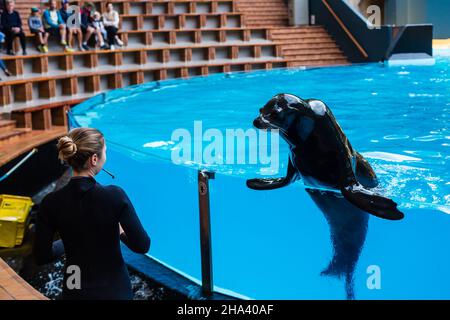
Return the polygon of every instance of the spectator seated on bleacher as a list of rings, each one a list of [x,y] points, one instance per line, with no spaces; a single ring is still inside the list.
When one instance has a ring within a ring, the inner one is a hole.
[[[23,55],[27,55],[26,48],[26,40],[25,35],[23,31],[21,18],[18,12],[14,10],[15,6],[15,0],[7,0],[6,5],[6,10],[2,13],[0,21],[1,26],[6,38],[7,53],[10,55],[16,55],[13,51],[13,42],[16,37],[20,39]]]
[[[69,47],[66,41],[66,26],[63,21],[59,11],[57,8],[56,0],[49,0],[49,8],[44,11],[43,20],[45,31],[49,33],[52,36],[60,36],[60,44],[64,47],[65,51],[70,52],[74,50]]]
[[[80,15],[73,10],[70,6],[69,0],[62,0],[62,6],[59,12],[61,16],[64,23],[65,23],[68,35],[67,40],[69,46],[71,46],[74,37],[76,37],[78,42],[78,47],[80,51],[86,51],[83,47],[83,34],[80,26],[81,22]]]
[[[100,12],[96,11],[93,16],[93,19],[92,24],[94,28],[100,32],[101,36],[101,38],[97,32],[96,37],[96,42],[101,48],[102,46],[102,42],[105,47],[104,39],[106,39],[107,35],[106,29],[105,29]]]
[[[107,39],[111,50],[115,50],[115,45],[122,47],[123,43],[117,34],[119,29],[119,16],[118,12],[114,10],[113,5],[110,1],[106,5],[106,9],[107,11],[103,13],[103,23],[107,33]]]
[[[85,50],[89,50],[88,44],[87,44],[91,36],[95,34],[97,40],[97,44],[104,50],[108,48],[104,42],[103,36],[101,30],[95,27],[94,22],[95,7],[92,3],[88,3],[81,9],[81,28],[84,34],[84,41],[82,45]]]
[[[44,28],[40,14],[39,9],[34,7],[31,10],[31,14],[28,20],[28,25],[31,33],[33,33],[36,37],[36,39],[38,43],[38,50],[42,53],[47,53],[48,51],[48,41],[49,33],[44,30]]]

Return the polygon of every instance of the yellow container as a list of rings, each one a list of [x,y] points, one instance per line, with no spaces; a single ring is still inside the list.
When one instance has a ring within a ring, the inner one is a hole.
[[[0,247],[4,247],[11,248],[22,244],[25,232],[27,221],[31,208],[33,205],[32,199],[28,197],[15,196],[9,195],[0,195]]]

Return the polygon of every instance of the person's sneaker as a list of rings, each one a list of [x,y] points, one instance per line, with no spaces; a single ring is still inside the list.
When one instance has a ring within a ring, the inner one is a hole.
[[[115,41],[118,46],[122,47],[123,46],[123,42],[118,38],[116,38]]]
[[[89,51],[89,46],[88,48],[87,44],[82,44],[82,49],[86,50],[84,51]]]
[[[9,77],[10,76],[12,75],[10,71],[7,69],[4,70],[5,75]]]
[[[115,50],[115,46],[113,45],[111,45],[110,48],[110,50]]]
[[[22,55],[25,55],[23,56],[27,55],[27,51],[25,50],[23,50]]]
[[[15,53],[12,51],[7,51],[7,55],[15,56]]]
[[[48,53],[48,47],[45,45],[43,45],[44,53]]]
[[[67,42],[65,40],[61,40],[60,44],[63,46],[67,46]]]
[[[39,45],[38,47],[38,51],[42,53],[45,53],[45,50],[43,45]]]
[[[65,48],[65,52],[70,52],[68,53],[73,52],[74,52],[74,49],[70,47],[66,46]]]
[[[107,50],[108,48],[109,47],[105,44],[104,44],[100,46],[100,49],[103,50]]]

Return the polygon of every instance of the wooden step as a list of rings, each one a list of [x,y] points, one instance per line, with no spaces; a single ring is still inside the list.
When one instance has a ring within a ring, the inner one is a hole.
[[[276,19],[248,20],[246,18],[245,22],[247,26],[258,27],[277,27],[281,25],[284,25],[288,23],[288,19]]]
[[[0,134],[1,134],[12,131],[12,130],[16,128],[16,121],[12,120],[0,120]]]
[[[283,2],[242,2],[242,1],[238,3],[239,8],[240,7],[278,7],[287,8],[286,4]]]
[[[328,59],[322,59],[324,60],[308,61],[299,61],[291,60],[293,61],[288,61],[288,66],[291,67],[295,67],[312,66],[317,67],[322,66],[349,65],[347,59],[332,59],[326,60]]]
[[[331,38],[329,34],[330,33],[328,33],[324,31],[313,31],[309,32],[302,32],[294,33],[296,32],[284,33],[275,33],[271,32],[271,35],[272,39],[295,38],[302,38],[306,37],[310,38],[317,37],[326,36]]]
[[[288,16],[288,12],[284,11],[285,12],[274,12],[271,10],[265,11],[267,10],[260,10],[262,11],[257,11],[258,18],[259,17],[266,17],[266,16],[270,18],[271,17],[276,17],[281,15],[286,17]]]
[[[297,50],[312,49],[310,50],[317,49],[338,48],[336,44],[337,43],[331,42],[333,41],[328,41],[328,42],[308,43],[291,43],[287,42],[282,44],[284,50],[299,49]]]
[[[5,132],[0,133],[0,143],[5,143],[10,142],[31,131],[30,129],[17,129],[18,128]]]
[[[29,284],[18,275],[6,262],[0,258],[0,300],[49,300],[41,294],[36,290]]]
[[[269,32],[273,35],[280,35],[295,34],[299,35],[312,34],[328,34],[328,33],[325,29],[321,28],[301,28],[297,29],[273,29]]]
[[[311,56],[315,55],[324,54],[342,54],[342,51],[337,47],[333,47],[335,48],[325,48],[305,49],[298,48],[292,49],[284,49],[283,47],[283,55],[286,56],[307,55],[311,55]]]
[[[320,39],[327,39],[332,40],[331,36],[328,34],[310,34],[300,35],[290,34],[287,34],[283,35],[274,35],[271,39],[275,41],[290,40],[301,40]]]
[[[334,60],[345,59],[345,57],[341,54],[321,54],[317,55],[307,54],[306,55],[298,54],[296,55],[292,55],[286,56],[287,61],[288,60],[303,61],[325,60]]]
[[[246,7],[241,7],[241,6],[239,7],[241,11],[244,11],[248,10],[254,12],[282,12],[287,14],[287,9],[274,6],[276,7],[265,7],[255,6],[257,7],[252,6]]]
[[[288,17],[288,10],[285,1],[275,0],[240,0],[238,3],[238,7],[241,11],[245,13],[245,22],[246,26],[250,26],[270,28],[275,27],[287,27],[289,22]]]
[[[262,3],[256,2],[258,3],[239,3],[238,6],[240,8],[248,8],[250,9],[259,8],[266,9],[264,8],[271,9],[282,9],[286,10],[287,8],[285,5],[269,3]]]
[[[260,23],[264,25],[265,22],[267,25],[271,25],[269,24],[274,21],[278,22],[283,21],[288,22],[288,19],[286,18],[281,18],[259,17],[247,17],[246,16],[245,21],[250,21],[256,23]]]
[[[245,19],[246,22],[266,23],[269,24],[272,22],[278,22],[276,23],[282,22],[287,24],[289,19],[287,15],[281,15],[277,16],[269,15],[267,16],[260,16],[256,19],[248,18]],[[282,25],[277,25],[280,26],[284,26],[284,24]]]
[[[5,142],[0,142],[0,166],[4,165],[13,159],[26,152],[33,148],[53,140],[67,133],[67,128],[62,126],[54,126],[49,130],[33,130],[16,138],[11,141]]]
[[[281,39],[273,40],[275,43],[285,45],[293,45],[297,44],[302,45],[318,45],[322,44],[326,45],[327,44],[331,44],[336,45],[335,41],[330,37],[328,38],[308,38],[304,39],[300,38],[296,39],[287,39],[283,40]]]

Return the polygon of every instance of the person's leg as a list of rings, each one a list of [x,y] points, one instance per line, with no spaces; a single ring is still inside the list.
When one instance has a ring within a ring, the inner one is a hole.
[[[121,40],[118,34],[115,35],[115,40],[117,44],[117,45],[122,46],[124,45],[123,41]]]
[[[55,35],[55,29],[51,28],[46,28],[48,29],[44,29],[45,33],[45,37],[46,41],[45,48],[46,52],[48,52],[48,48],[49,42],[51,38],[55,38],[59,36],[59,35],[57,32]]]
[[[45,50],[43,44],[43,36],[42,32],[38,31],[33,31],[33,32],[35,36],[35,40],[37,44],[37,48],[39,52],[44,53],[45,53]]]
[[[26,47],[26,37],[23,31],[22,31],[16,35],[19,37],[21,46],[23,53],[23,55],[26,55],[27,54]]]
[[[70,28],[66,28],[67,32],[68,46],[71,47],[72,47],[73,36],[74,30],[75,29]]]
[[[45,46],[49,45],[48,44],[49,34],[48,32],[44,32],[43,35],[43,41]]]
[[[37,32],[36,34],[37,36],[39,45],[43,45],[45,44],[44,40],[44,36],[42,32]]]
[[[78,46],[80,50],[82,49],[83,35],[81,29],[73,29],[75,30],[78,42]]]
[[[103,35],[100,29],[97,29],[95,30],[96,34],[100,47],[103,47],[104,46],[104,42]]]
[[[88,28],[87,26],[86,32],[84,38],[84,44],[88,44],[87,43],[92,35],[94,33],[95,29],[89,26]]]
[[[13,45],[14,35],[11,31],[5,31],[5,35],[6,37],[5,39],[7,51],[8,54],[12,54]]]
[[[115,44],[115,36],[114,27],[110,26],[109,26],[105,28],[107,32],[107,35],[108,43],[111,47],[112,46]]]
[[[67,45],[66,38],[66,26],[64,24],[60,24],[59,27],[59,31],[61,39],[61,45]]]
[[[45,54],[46,53],[48,52],[48,43],[49,33],[44,31],[40,33],[42,38],[42,48]]]

